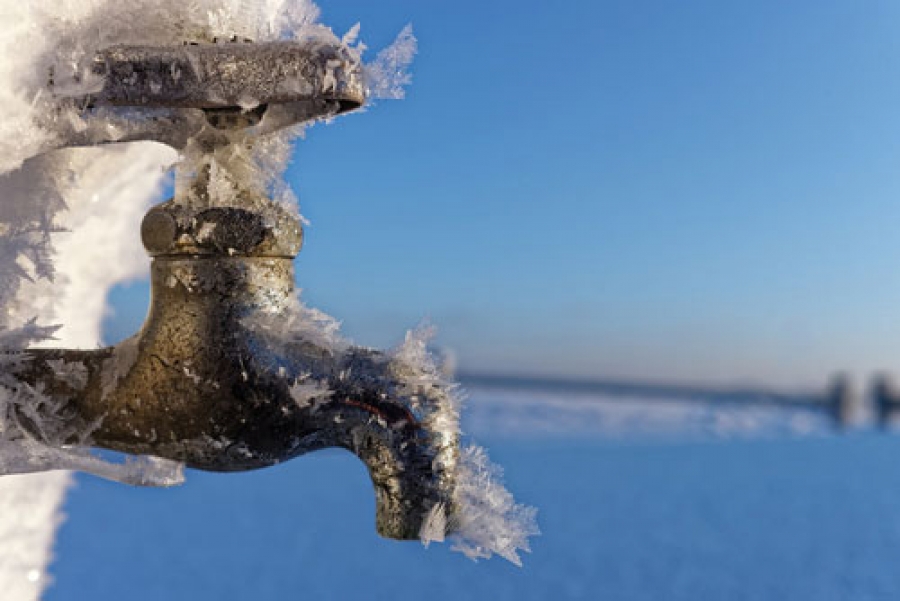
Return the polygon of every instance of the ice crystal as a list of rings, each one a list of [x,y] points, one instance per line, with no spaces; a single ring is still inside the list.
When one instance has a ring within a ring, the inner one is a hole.
[[[277,311],[256,313],[246,318],[245,324],[249,331],[263,336],[274,351],[289,356],[291,347],[298,344],[311,345],[321,349],[327,349],[335,355],[346,352],[352,343],[340,333],[340,322],[320,310],[306,306],[297,294],[288,299],[287,306]]]
[[[447,527],[447,522],[446,507],[444,503],[437,503],[431,509],[423,522],[419,532],[419,539],[426,548],[433,542],[444,542],[446,537]]]
[[[502,484],[502,468],[490,462],[484,449],[473,445],[462,449],[458,468],[455,500],[457,508],[453,548],[473,559],[488,558],[493,554],[497,554],[518,566],[522,565],[518,551],[530,551],[529,538],[540,534],[536,519],[536,509],[516,503],[513,497]]]
[[[491,463],[485,450],[474,444],[461,449],[455,468],[453,498],[454,510],[451,516],[446,515],[446,507],[439,503],[427,515],[420,532],[420,540],[426,545],[444,539],[440,526],[445,525],[453,542],[453,548],[473,559],[488,558],[496,554],[517,565],[522,566],[519,551],[530,551],[529,538],[538,534],[535,509],[517,503],[502,484],[502,468]],[[423,415],[423,423],[438,436],[445,437],[444,444],[453,444],[459,441],[459,415],[463,393],[449,378],[428,345],[437,332],[433,326],[424,325],[407,333],[405,340],[392,354],[393,360],[405,366],[400,373],[406,388],[403,392],[414,399],[426,399],[430,404],[417,407]]]
[[[370,96],[376,99],[401,99],[405,97],[405,87],[411,83],[411,76],[408,70],[417,51],[417,42],[411,25],[407,25],[401,32],[393,43],[378,54],[374,62],[366,66],[366,72]]]
[[[317,404],[328,401],[333,394],[333,391],[319,381],[309,381],[305,378],[299,378],[290,388],[290,392],[292,399],[296,402],[298,407],[302,408],[311,407],[315,408]]]

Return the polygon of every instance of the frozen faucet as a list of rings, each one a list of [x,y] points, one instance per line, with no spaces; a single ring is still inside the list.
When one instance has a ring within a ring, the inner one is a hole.
[[[376,489],[378,533],[391,538],[417,539],[424,522],[438,508],[452,517],[454,480],[458,451],[456,420],[446,388],[418,375],[415,364],[371,349],[331,346],[312,334],[278,332],[295,308],[293,260],[302,246],[302,229],[298,218],[252,185],[243,186],[238,165],[225,177],[232,187],[226,201],[217,191],[227,157],[259,137],[298,123],[336,116],[363,106],[366,88],[361,66],[341,45],[316,42],[249,43],[231,40],[171,47],[115,46],[97,54],[91,74],[99,83],[90,95],[70,99],[82,109],[83,123],[71,129],[61,146],[88,145],[136,140],[156,140],[201,156],[177,167],[175,198],[149,210],[140,229],[143,243],[151,257],[151,310],[140,332],[115,347],[92,350],[28,349],[13,369],[19,387],[36,390],[54,402],[19,410],[14,417],[25,434],[53,444],[78,444],[175,460],[197,469],[237,472],[269,466],[327,446],[349,449],[365,463]],[[217,157],[218,163],[204,161],[201,157]]]

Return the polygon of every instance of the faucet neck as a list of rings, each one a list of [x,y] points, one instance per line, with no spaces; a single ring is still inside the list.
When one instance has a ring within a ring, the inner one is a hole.
[[[198,209],[219,206],[239,206],[257,209],[263,209],[273,203],[266,195],[264,178],[254,152],[255,139],[242,128],[219,122],[224,116],[213,120],[210,111],[204,111],[206,126],[188,142],[181,161],[175,166],[175,203]],[[241,112],[227,112],[223,109],[218,112],[239,119],[247,119],[259,114],[255,111]]]

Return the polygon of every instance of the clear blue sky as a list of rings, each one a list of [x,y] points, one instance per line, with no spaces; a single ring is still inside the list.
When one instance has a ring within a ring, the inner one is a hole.
[[[900,369],[900,3],[893,0],[560,2],[372,0],[322,0],[323,20],[340,32],[361,20],[363,39],[376,51],[410,21],[421,44],[408,97],[313,129],[298,147],[288,176],[312,225],[296,267],[306,302],[343,319],[346,333],[365,345],[390,346],[425,316],[441,329],[439,344],[453,348],[465,371],[819,385],[835,370],[848,369],[862,377],[876,369]],[[118,315],[109,322],[110,337],[137,326],[143,314],[145,289],[138,285],[114,294]]]

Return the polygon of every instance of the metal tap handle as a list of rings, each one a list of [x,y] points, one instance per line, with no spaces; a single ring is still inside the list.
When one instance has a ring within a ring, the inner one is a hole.
[[[51,75],[50,90],[60,100],[82,106],[83,123],[64,132],[60,146],[77,146],[143,140],[158,141],[180,149],[190,138],[207,128],[211,133],[240,130],[251,136],[264,135],[295,124],[330,117],[360,108],[366,101],[364,76],[360,60],[346,47],[336,43],[279,41],[258,44],[233,42],[166,46],[113,46],[101,51],[94,59],[91,72],[102,80],[102,87],[96,92],[86,95],[73,95],[65,88],[56,89]]]
[[[219,109],[232,108],[254,108],[261,105],[280,104],[317,100],[343,101],[355,107],[364,101],[362,74],[359,64],[343,46],[292,42],[270,42],[266,43],[231,43],[195,44],[176,47],[136,46],[113,46],[102,51],[94,60],[94,74],[104,77],[104,88],[90,99],[93,104],[113,106]]]

